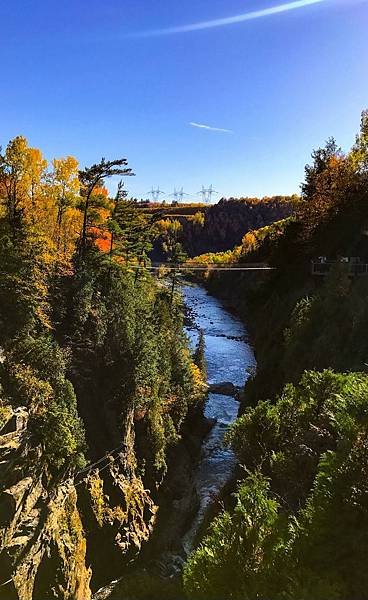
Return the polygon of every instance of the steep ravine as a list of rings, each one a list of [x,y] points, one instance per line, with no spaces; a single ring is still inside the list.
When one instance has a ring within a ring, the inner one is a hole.
[[[0,598],[7,600],[89,600],[91,593],[115,578],[129,576],[135,584],[135,569],[155,561],[163,579],[179,574],[185,558],[193,547],[208,509],[216,503],[224,486],[233,477],[235,462],[232,452],[223,448],[223,439],[227,426],[236,418],[239,405],[233,396],[209,392],[204,419],[198,414],[190,415],[179,443],[171,449],[168,458],[168,476],[155,487],[144,481],[138,468],[135,453],[139,439],[145,439],[133,414],[126,414],[123,439],[114,440],[113,413],[104,425],[110,425],[110,447],[118,447],[91,469],[74,478],[65,473],[56,479],[46,476],[41,445],[35,448],[30,444],[27,407],[16,409],[1,432],[0,438],[2,487],[0,497]],[[255,364],[253,352],[248,343],[246,331],[240,320],[227,312],[220,302],[198,285],[183,285],[182,289],[187,309],[186,331],[194,348],[200,330],[204,330],[209,384],[228,383],[216,390],[231,394],[246,381],[247,373]],[[123,598],[128,596],[121,593],[121,583],[106,586],[95,598]],[[103,448],[98,448],[94,461],[104,454]],[[88,394],[90,407],[94,397]]]
[[[187,318],[186,331],[193,349],[196,345],[200,329],[205,333],[207,370],[210,389],[214,389],[216,384],[220,384],[218,390],[226,393],[209,393],[205,408],[205,416],[211,424],[211,428],[205,437],[198,455],[197,465],[193,473],[189,474],[191,486],[186,486],[187,501],[183,507],[183,497],[173,499],[170,505],[165,507],[165,516],[162,520],[158,519],[158,530],[154,535],[158,541],[146,555],[147,560],[143,560],[136,570],[129,574],[129,569],[121,579],[102,589],[93,597],[97,600],[123,600],[130,596],[131,585],[125,584],[128,577],[139,580],[148,572],[154,577],[162,578],[163,583],[178,574],[186,556],[191,552],[198,538],[202,524],[211,508],[218,501],[222,491],[234,475],[236,463],[233,453],[223,445],[226,428],[237,418],[239,403],[234,397],[236,390],[243,387],[248,376],[255,366],[255,360],[244,325],[238,318],[227,311],[219,300],[209,295],[202,286],[185,284],[182,291],[187,309]],[[183,475],[183,464],[173,465],[174,475],[174,484],[177,486]],[[188,512],[185,531],[182,526],[183,510]],[[143,597],[159,598],[154,590],[151,595]],[[172,597],[162,590],[162,597]],[[155,585],[149,577],[149,585]],[[193,508],[193,495],[196,501]],[[176,539],[170,533],[176,533]],[[183,452],[179,453],[183,459]]]
[[[198,467],[194,476],[195,486],[199,499],[199,509],[193,522],[183,541],[186,552],[190,551],[201,524],[210,506],[233,475],[235,466],[235,458],[232,452],[224,446],[223,442],[226,429],[237,418],[239,403],[233,396],[226,395],[226,387],[242,388],[255,364],[254,354],[248,342],[247,333],[243,324],[238,318],[226,311],[220,301],[209,295],[203,287],[197,285],[182,287],[185,301],[192,318],[191,323],[187,328],[187,332],[193,345],[197,342],[198,330],[204,331],[206,343],[206,359],[209,385],[221,384],[218,389],[225,392],[221,394],[209,392],[204,416],[215,421],[214,427],[204,441]]]

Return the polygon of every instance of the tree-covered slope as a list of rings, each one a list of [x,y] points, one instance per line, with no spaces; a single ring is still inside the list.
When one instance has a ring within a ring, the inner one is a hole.
[[[163,259],[166,253],[165,244],[169,235],[175,235],[176,240],[181,244],[184,251],[190,257],[211,253],[227,252],[240,243],[247,232],[264,227],[294,214],[299,202],[299,196],[273,196],[275,197],[256,198],[222,199],[216,204],[199,208],[191,215],[184,214],[187,207],[169,208],[161,207],[162,218],[159,223],[161,230],[161,235],[157,238],[152,255],[155,259]],[[157,208],[153,214],[158,214]],[[180,210],[183,214],[176,214]]]
[[[368,275],[359,275],[351,263],[341,262],[341,257],[359,257],[362,264],[368,263],[367,229],[368,223],[368,115],[365,111],[362,116],[361,130],[351,151],[345,156],[332,140],[313,154],[313,163],[307,167],[301,203],[295,216],[282,224],[244,239],[242,246],[233,253],[230,261],[263,260],[276,268],[271,275],[257,279],[246,274],[209,275],[208,286],[224,295],[246,315],[252,327],[258,365],[257,373],[247,385],[239,419],[229,432],[228,439],[244,472],[232,506],[217,517],[200,546],[187,563],[184,579],[188,597],[219,600],[229,598],[281,598],[293,600],[363,600],[368,597],[365,562],[368,548],[367,429],[368,393],[366,369],[368,352],[367,335],[368,297]],[[311,262],[322,256],[335,263],[325,276],[312,275]]]
[[[120,185],[116,199],[110,199],[103,184],[105,177],[131,174],[124,160],[104,161],[78,172],[78,162],[70,157],[55,161],[49,168],[40,151],[29,147],[24,137],[12,139],[0,159],[0,536],[0,598],[12,599],[91,598],[91,588],[120,574],[124,565],[138,554],[143,543],[149,539],[157,514],[157,492],[166,476],[168,450],[179,443],[188,413],[200,412],[205,388],[203,375],[192,359],[182,329],[181,305],[147,271],[133,268],[144,263],[153,238],[153,222],[139,214],[126,198]]]

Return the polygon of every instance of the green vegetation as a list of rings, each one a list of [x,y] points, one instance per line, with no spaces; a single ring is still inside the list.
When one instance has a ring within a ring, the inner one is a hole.
[[[339,261],[341,256],[359,257],[362,263],[368,263],[367,226],[368,178],[368,112],[363,112],[360,132],[350,153],[344,155],[331,138],[323,148],[313,152],[313,163],[307,166],[301,201],[293,217],[246,235],[241,246],[233,251],[229,262],[267,261],[278,270],[256,283],[237,273],[212,274],[207,282],[212,289],[226,292],[235,305],[244,310],[252,324],[259,369],[246,388],[240,417],[230,429],[227,439],[247,475],[240,483],[232,504],[215,519],[199,547],[190,558],[185,568],[184,581],[188,597],[211,600],[271,598],[275,600],[363,600],[368,598],[365,559],[368,549],[368,378],[366,371],[368,348],[365,335],[368,313],[367,276],[352,276],[350,265]],[[310,261],[324,255],[336,263],[325,277],[311,275]]]
[[[184,579],[189,597],[206,599],[234,598],[241,599],[268,598],[297,600],[352,599],[366,599],[367,577],[364,562],[368,547],[367,527],[368,523],[368,489],[366,475],[368,464],[368,376],[361,374],[336,374],[331,371],[305,372],[299,386],[287,385],[277,403],[261,402],[254,408],[249,408],[230,430],[228,438],[239,460],[251,473],[236,493],[236,504],[234,510],[224,512],[215,520],[203,542],[187,563]]]
[[[121,183],[114,199],[109,198],[103,180],[113,175],[132,175],[125,159],[100,162],[82,171],[78,171],[78,161],[72,157],[54,160],[50,168],[38,149],[30,148],[25,138],[18,137],[10,142],[0,158],[0,345],[2,356],[0,366],[1,398],[1,419],[4,423],[11,407],[25,406],[29,415],[28,432],[33,445],[43,448],[40,468],[46,465],[51,474],[72,473],[84,465],[88,445],[91,456],[101,455],[124,440],[131,427],[139,422],[140,434],[137,438],[134,460],[145,466],[147,477],[153,480],[166,470],[166,449],[178,440],[188,409],[203,397],[204,382],[190,355],[182,327],[181,306],[172,304],[170,292],[151,277],[148,271],[131,268],[149,262],[148,255],[157,232],[155,217],[144,214],[133,201],[128,200]],[[175,234],[170,232],[168,245],[173,256],[177,253]]]
[[[167,250],[164,246],[167,240],[167,231],[176,228],[176,241],[180,243],[188,257],[199,257],[200,262],[235,262],[242,251],[241,247],[244,243],[244,250],[248,250],[251,239],[247,240],[244,236],[248,231],[260,237],[262,228],[265,236],[269,225],[277,221],[287,219],[296,212],[300,203],[300,198],[295,195],[289,197],[279,196],[260,198],[221,199],[216,205],[198,207],[191,205],[181,205],[177,208],[161,207],[139,210],[144,213],[160,219],[161,234],[154,243],[154,256],[161,260],[167,256]],[[233,251],[234,246],[240,246]]]
[[[235,265],[240,262],[249,262],[249,256],[262,249],[262,254],[267,255],[266,246],[272,247],[277,239],[284,234],[289,222],[293,220],[293,216],[286,219],[272,223],[272,224],[255,230],[249,231],[245,234],[240,245],[224,252],[211,252],[197,256],[187,261],[187,264],[210,264],[220,264]],[[261,255],[257,257],[261,260]]]
[[[281,525],[277,511],[278,505],[276,501],[268,498],[268,482],[256,474],[248,478],[240,487],[236,496],[236,505],[232,513],[224,512],[212,523],[209,534],[187,563],[184,574],[184,585],[189,597],[195,599],[213,599],[234,598],[247,600],[251,598],[272,597],[275,590],[273,583],[275,575],[272,571],[272,564],[281,542]]]
[[[103,457],[115,476],[108,480],[98,472],[89,473],[85,483],[96,546],[109,527],[125,552],[136,534],[136,546],[150,535],[148,522],[155,513],[154,494],[166,475],[169,449],[179,441],[190,416],[201,410],[206,389],[205,339],[202,331],[193,357],[183,332],[182,307],[174,292],[175,272],[170,290],[151,276],[146,267],[151,251],[159,246],[172,265],[187,259],[183,248],[212,247],[214,235],[219,253],[204,253],[192,261],[235,264],[246,261],[267,261],[276,271],[257,280],[241,273],[208,274],[208,285],[225,292],[251,319],[259,370],[247,384],[239,418],[228,431],[227,440],[239,463],[237,492],[210,526],[200,546],[187,561],[183,581],[188,598],[208,600],[327,600],[368,600],[368,582],[365,565],[368,548],[368,340],[368,276],[352,276],[351,263],[341,262],[341,256],[356,257],[368,264],[368,115],[365,111],[353,149],[345,156],[332,139],[313,153],[313,163],[307,166],[301,197],[229,200],[209,209],[193,204],[184,217],[173,210],[165,219],[160,211],[149,212],[128,199],[121,183],[116,197],[110,199],[103,180],[112,175],[132,175],[125,159],[98,163],[81,171],[74,157],[55,159],[50,168],[41,153],[20,136],[11,141],[0,158],[0,425],[5,424],[17,408],[25,415],[24,430],[11,435],[15,458],[6,478],[0,482],[2,492],[30,474],[52,494],[68,478],[74,477],[88,463]],[[162,587],[148,575],[136,584],[136,593],[147,594],[151,586],[170,597],[177,592],[177,581]],[[313,277],[309,263],[322,255],[336,263],[325,276]],[[79,512],[74,508],[79,538],[83,535]],[[112,499],[118,486],[122,499]]]
[[[199,337],[196,349],[194,353],[193,358],[194,362],[200,370],[206,380],[207,369],[205,353],[205,338],[204,331],[200,329]]]

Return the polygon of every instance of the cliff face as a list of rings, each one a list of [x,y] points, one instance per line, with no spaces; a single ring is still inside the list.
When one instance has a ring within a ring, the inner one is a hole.
[[[120,576],[127,565],[135,562],[147,542],[153,537],[146,557],[157,558],[169,550],[180,553],[180,541],[188,519],[196,508],[196,497],[192,478],[193,466],[200,449],[200,439],[208,432],[208,425],[198,413],[179,445],[169,452],[167,476],[156,482],[156,489],[148,490],[137,472],[136,448],[137,444],[137,426],[131,413],[123,443],[116,452],[112,452],[96,465],[89,466],[73,477],[50,481],[42,466],[42,448],[29,446],[28,413],[24,408],[9,414],[0,436],[1,469],[0,516],[0,569],[1,577],[0,598],[6,600],[90,600],[93,591]],[[159,530],[157,530],[159,506],[160,510]],[[172,510],[173,502],[176,507],[175,514]]]
[[[93,574],[92,583],[94,589],[120,575],[127,562],[133,560],[138,556],[143,544],[148,541],[154,528],[158,507],[155,502],[154,491],[147,489],[143,480],[138,474],[134,413],[132,411],[126,421],[123,443],[98,461],[98,465],[94,465],[81,474],[77,482],[78,496],[78,508],[87,538],[87,562],[91,565]]]
[[[0,598],[7,600],[90,600],[93,591],[122,575],[125,567],[136,560],[155,529],[161,489],[179,463],[172,454],[184,452],[185,485],[182,494],[184,498],[190,495],[190,456],[181,440],[187,436],[188,419],[200,415],[206,385],[199,369],[193,362],[183,333],[180,306],[172,303],[168,292],[148,276],[139,281],[116,266],[115,279],[111,274],[114,265],[103,263],[99,271],[77,283],[77,291],[70,296],[69,279],[64,283],[63,294],[58,295],[58,308],[64,320],[54,318],[57,325],[51,334],[39,328],[28,332],[21,330],[14,337],[1,340],[0,355]],[[183,524],[188,506],[180,517]]]
[[[173,208],[164,206],[147,209],[151,215],[160,214],[162,218],[162,231],[160,236],[155,240],[151,258],[158,261],[165,260],[171,254],[168,250],[173,241],[170,237],[174,236],[174,241],[179,242],[188,256],[193,257],[207,253],[228,251],[241,244],[243,236],[250,231],[259,229],[293,215],[300,199],[296,195],[288,197],[280,196],[258,199],[259,198],[221,199],[217,204],[210,206],[185,205]]]
[[[22,409],[22,420],[11,417],[2,430],[0,437],[1,464],[0,525],[0,569],[1,577],[0,598],[26,600],[34,598],[88,600],[91,596],[90,584],[93,570],[97,581],[103,572],[110,574],[140,550],[142,543],[148,539],[153,528],[157,508],[141,480],[135,473],[133,445],[124,452],[108,458],[101,467],[92,468],[78,478],[67,478],[62,481],[48,481],[42,469],[42,448],[30,448],[27,432],[27,411]],[[133,444],[134,437],[132,430],[128,433]]]
[[[46,483],[40,465],[42,461],[42,451],[40,447],[32,448],[29,444],[27,432],[27,411],[22,409],[23,420],[12,417],[3,429],[0,437],[1,463],[0,526],[0,537],[1,543],[0,566],[1,578],[0,597],[6,599],[18,598],[24,600],[35,598],[75,598],[79,600],[87,600],[91,597],[89,585],[92,571],[86,566],[86,540],[80,515],[77,506],[77,492],[72,480],[68,479],[50,488]]]
[[[207,211],[203,228],[196,226],[191,223],[188,227],[184,226],[183,231],[184,243],[192,256],[208,252],[221,252],[232,248],[240,243],[245,233],[254,229],[258,229],[271,223],[290,216],[293,210],[293,200],[279,197],[256,202],[249,200],[222,200]]]
[[[217,204],[211,207],[206,211],[203,225],[198,224],[193,220],[181,220],[182,227],[181,240],[184,248],[191,257],[208,252],[219,252],[228,250],[241,243],[244,234],[251,230],[260,228],[287,217],[291,215],[295,206],[295,199],[280,197],[273,198],[256,201],[250,199],[238,200],[234,199],[222,200]]]

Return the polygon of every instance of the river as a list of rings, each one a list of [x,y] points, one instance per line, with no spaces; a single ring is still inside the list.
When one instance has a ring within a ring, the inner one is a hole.
[[[209,384],[224,382],[230,382],[237,387],[242,387],[256,363],[252,348],[249,343],[246,329],[240,319],[226,310],[221,302],[212,296],[200,285],[184,283],[181,288],[188,315],[186,332],[193,350],[196,346],[200,330],[204,331],[206,347],[205,351]],[[236,419],[240,404],[231,396],[209,393],[205,408],[205,416],[216,422],[203,442],[200,458],[193,476],[195,489],[199,500],[197,513],[182,541],[182,546],[187,556],[192,550],[199,530],[209,508],[219,497],[223,488],[231,479],[234,473],[236,462],[233,452],[224,446],[224,438],[227,428]],[[121,600],[128,598],[117,580],[96,593],[94,600],[116,599]],[[135,576],[142,577],[142,570]],[[152,598],[159,597],[153,593]],[[176,557],[172,555],[174,562]]]
[[[220,301],[208,294],[202,286],[184,284],[182,288],[183,298],[189,314],[189,323],[185,328],[193,350],[197,343],[200,329],[204,332],[206,347],[205,353],[207,365],[208,383],[231,382],[234,386],[243,387],[251,370],[255,368],[256,363],[253,351],[249,343],[246,329],[240,319],[228,312]],[[196,535],[209,507],[218,496],[225,485],[233,475],[236,462],[232,451],[224,446],[224,436],[228,427],[237,417],[239,404],[232,396],[209,393],[205,409],[205,416],[216,421],[214,426],[204,441],[198,466],[194,476],[194,481],[199,500],[199,510],[190,529],[183,540],[183,545],[187,553],[191,551]]]

